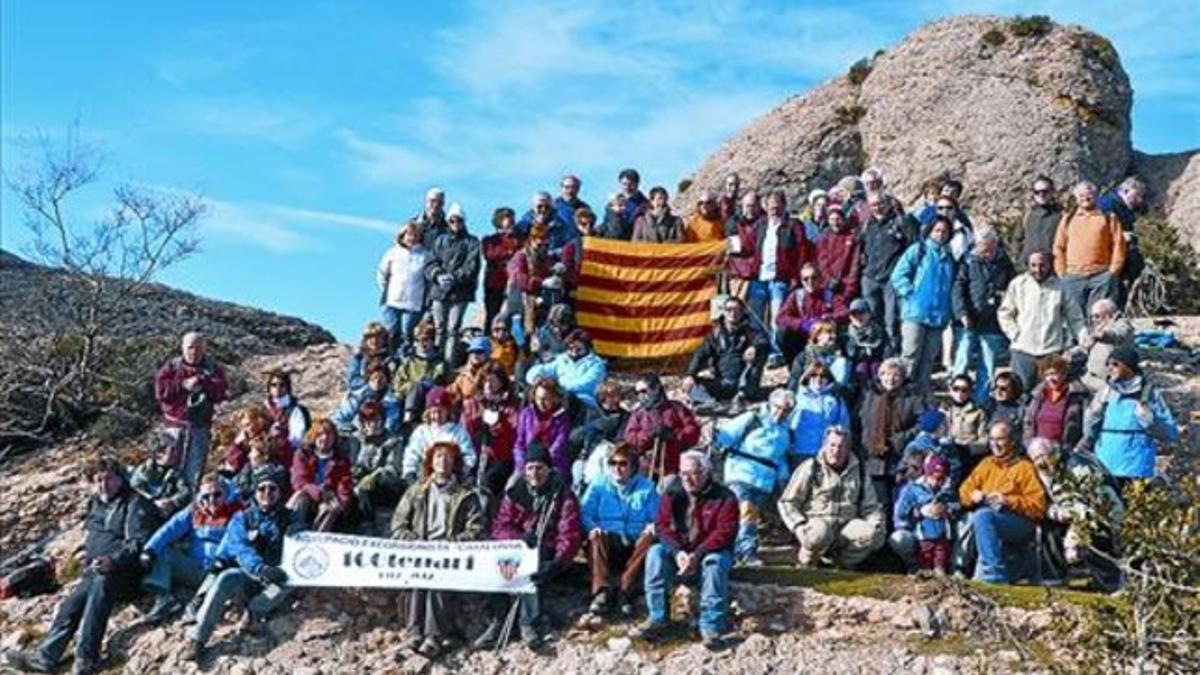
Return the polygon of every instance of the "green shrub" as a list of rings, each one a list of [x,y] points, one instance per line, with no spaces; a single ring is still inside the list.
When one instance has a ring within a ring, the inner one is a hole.
[[[1072,39],[1073,46],[1083,52],[1085,57],[1097,61],[1111,72],[1119,63],[1119,56],[1115,48],[1110,41],[1102,36],[1088,32],[1083,32],[1075,35]]]
[[[835,108],[835,114],[839,122],[844,125],[851,126],[857,123],[866,113],[866,109],[858,105],[850,106],[839,106]]]
[[[867,78],[871,72],[872,68],[872,62],[866,58],[862,58],[853,64],[848,71],[847,77],[851,83],[857,86],[862,84]]]
[[[1178,314],[1200,314],[1200,256],[1160,214],[1152,214],[1138,219],[1135,227],[1141,252],[1148,261],[1153,261],[1162,277],[1167,294],[1166,301],[1168,306],[1161,309]]]
[[[1034,15],[1028,17],[1018,16],[1012,19],[1009,23],[1009,31],[1016,37],[1030,37],[1037,38],[1049,34],[1053,28],[1053,24],[1050,18],[1045,15]]]
[[[681,194],[686,191],[690,188],[694,181],[691,177],[687,177],[682,179],[678,182],[677,189],[677,194]]]
[[[1005,43],[1007,38],[1003,31],[994,28],[987,31],[981,36],[981,40],[985,43],[993,47],[999,47]]]

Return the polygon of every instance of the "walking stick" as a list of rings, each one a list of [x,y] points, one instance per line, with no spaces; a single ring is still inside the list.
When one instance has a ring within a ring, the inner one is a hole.
[[[512,629],[517,617],[520,604],[520,595],[515,595],[496,644],[495,652],[501,652],[506,648],[511,638]],[[539,565],[541,545],[559,494],[555,492],[551,497],[549,504],[545,510],[541,513],[536,527],[537,543],[536,549],[539,553]]]

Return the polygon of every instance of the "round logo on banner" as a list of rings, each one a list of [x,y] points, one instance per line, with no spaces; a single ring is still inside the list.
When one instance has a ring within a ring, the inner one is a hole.
[[[329,567],[329,557],[323,548],[308,546],[298,551],[293,561],[293,567],[295,572],[304,579],[311,579],[321,576]]]

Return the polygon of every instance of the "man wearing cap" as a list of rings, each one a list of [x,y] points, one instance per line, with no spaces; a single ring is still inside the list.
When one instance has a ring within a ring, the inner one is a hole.
[[[591,586],[592,602],[588,610],[594,614],[604,614],[616,603],[622,617],[631,618],[641,588],[639,583],[646,554],[655,540],[654,522],[658,512],[659,495],[653,482],[638,472],[638,456],[628,444],[619,443],[607,454],[608,472],[601,480],[589,484],[581,503],[582,524],[587,540],[592,582]],[[614,587],[610,572],[618,573],[618,584]]]
[[[473,396],[482,386],[491,357],[492,345],[490,339],[481,335],[470,340],[467,347],[467,361],[459,370],[454,379],[447,388],[454,401],[459,403]]]
[[[721,240],[725,238],[724,231],[724,221],[721,216],[716,193],[711,190],[701,190],[698,195],[695,212],[688,221],[684,233],[684,242],[693,243]]]
[[[198,592],[204,596],[195,627],[188,632],[189,647],[184,657],[194,661],[201,660],[208,640],[225,611],[226,602],[235,598],[246,600],[247,613],[243,622],[243,629],[259,630],[268,614],[283,606],[289,597],[288,574],[280,567],[284,536],[300,531],[303,527],[297,516],[283,505],[283,495],[288,480],[286,472],[275,466],[266,466],[254,473],[254,501],[249,507],[234,516],[216,553],[217,564]]]
[[[462,453],[466,475],[473,475],[478,455],[467,431],[454,417],[454,402],[446,388],[441,386],[433,386],[426,395],[423,423],[417,426],[409,437],[402,461],[402,477],[406,486],[411,485],[419,478],[420,470],[428,449],[433,443],[442,440],[450,440],[457,444]]]
[[[1076,451],[1091,451],[1122,486],[1134,480],[1146,480],[1154,477],[1157,445],[1178,443],[1180,439],[1179,429],[1158,388],[1148,381],[1140,366],[1138,350],[1133,346],[1121,345],[1110,351],[1107,365],[1108,375],[1107,384],[1093,399],[1084,413],[1084,434]]]
[[[713,321],[712,331],[691,357],[686,376],[680,385],[691,401],[698,405],[710,398],[727,403],[741,393],[743,400],[752,401],[761,399],[761,380],[769,350],[769,339],[749,319],[744,302],[731,295],[725,301],[722,315]],[[709,368],[713,376],[705,377],[700,374]]]
[[[413,220],[419,225],[423,244],[426,249],[432,250],[437,239],[448,230],[445,208],[445,193],[440,187],[431,187],[426,192],[422,211]]]
[[[116,603],[131,597],[136,593],[143,570],[139,556],[153,529],[149,514],[151,507],[145,499],[130,489],[124,467],[115,456],[106,455],[87,463],[86,475],[92,486],[92,493],[83,522],[83,541],[74,557],[83,569],[81,580],[58,606],[45,636],[34,651],[11,651],[6,654],[7,665],[22,671],[51,672],[58,668],[71,637],[76,637],[73,672],[83,674],[98,673],[103,638],[109,617]]]
[[[492,540],[520,540],[539,553],[539,567],[535,577],[537,594],[511,596],[511,601],[519,603],[518,623],[521,640],[534,649],[545,641],[541,601],[546,584],[567,571],[582,542],[579,503],[569,486],[568,479],[554,471],[549,453],[539,444],[532,444],[526,456],[523,470],[507,489],[501,502],[491,530]],[[492,608],[493,618],[486,630],[474,643],[476,648],[491,647],[499,638],[504,614],[508,609],[505,596],[494,594]]]
[[[166,425],[180,430],[183,436],[183,474],[189,485],[196,487],[206,462],[210,444],[210,429],[216,406],[225,400],[227,391],[226,375],[222,367],[206,354],[205,336],[197,332],[188,332],[183,336],[181,354],[166,360],[158,371],[155,381],[155,394]]]
[[[416,541],[469,541],[479,539],[485,530],[485,516],[478,492],[463,480],[462,454],[454,442],[440,441],[430,446],[423,461],[422,479],[408,488],[396,509],[391,524],[391,534],[396,539]],[[431,659],[441,654],[446,645],[443,638],[454,632],[460,610],[459,593],[423,590],[409,591],[406,635],[403,646]]]
[[[564,391],[574,396],[591,408],[596,405],[595,392],[600,383],[607,376],[607,361],[593,351],[590,337],[584,329],[576,328],[567,334],[565,341],[566,350],[547,362],[534,365],[526,371],[525,378],[527,384],[532,385],[544,376],[554,379]]]
[[[779,511],[783,521],[799,542],[797,561],[802,566],[812,566],[827,556],[835,559],[840,566],[850,568],[861,563],[882,546],[885,535],[884,511],[856,455],[850,451],[850,432],[842,425],[827,427],[821,449],[817,455],[800,463],[793,472],[778,502]]]
[[[1060,354],[1077,342],[1086,347],[1089,343],[1086,323],[1080,309],[1071,298],[1061,278],[1051,275],[1050,254],[1046,252],[1034,252],[1028,259],[1027,272],[1015,277],[1006,289],[997,312],[999,326],[1011,343],[1011,365],[1013,373],[1021,382],[1023,390],[1030,391],[1036,383],[1036,366],[1039,359],[1054,354]]]
[[[438,237],[432,249],[432,258],[425,271],[426,278],[432,285],[430,293],[432,318],[438,333],[438,343],[448,361],[452,360],[454,347],[467,306],[474,301],[480,269],[480,243],[477,237],[467,232],[465,212],[458,203],[453,203],[447,213],[448,230]]]
[[[669,627],[669,599],[677,582],[700,585],[700,601],[699,630],[704,646],[711,649],[719,646],[721,635],[728,630],[728,584],[738,526],[738,502],[733,492],[713,479],[711,463],[707,455],[699,451],[688,451],[680,458],[679,477],[669,482],[662,495],[655,525],[658,538],[646,557],[645,586],[648,619],[630,632],[630,637],[654,641],[661,638]]]

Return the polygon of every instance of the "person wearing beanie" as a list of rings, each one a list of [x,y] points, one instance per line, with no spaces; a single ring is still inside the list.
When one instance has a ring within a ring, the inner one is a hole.
[[[460,204],[454,203],[447,213],[448,230],[436,239],[431,249],[432,259],[425,269],[425,277],[430,286],[430,310],[437,333],[438,344],[448,362],[453,359],[454,343],[460,331],[467,306],[474,301],[480,272],[481,248],[479,239],[467,231],[466,215]]]
[[[130,487],[153,504],[152,515],[157,525],[162,524],[178,511],[191,503],[194,492],[182,472],[183,439],[180,430],[169,427],[151,435],[150,457],[135,470],[130,478]]]
[[[202,661],[206,645],[226,609],[226,603],[234,599],[245,606],[247,611],[245,625],[251,627],[262,624],[270,613],[284,605],[290,596],[287,574],[281,566],[284,536],[304,530],[303,524],[295,513],[284,506],[283,496],[288,480],[285,470],[268,464],[254,473],[254,500],[248,508],[234,515],[216,552],[216,558],[224,563],[224,569],[206,579],[199,592],[204,598],[197,615],[197,623],[188,633],[189,646],[184,655],[187,660]]]
[[[850,364],[852,372],[849,402],[855,404],[860,393],[868,387],[877,375],[878,369],[885,356],[888,346],[888,339],[882,324],[873,316],[871,306],[864,298],[857,298],[850,303],[845,335],[844,353]]]
[[[510,207],[499,207],[493,213],[492,222],[495,232],[481,239],[481,252],[485,263],[484,276],[484,294],[485,326],[491,326],[496,317],[501,315],[501,310],[505,302],[508,284],[507,266],[522,246],[522,237],[515,231],[515,211]]]
[[[799,215],[799,220],[804,224],[806,236],[810,242],[817,244],[826,233],[828,224],[828,217],[832,210],[841,210],[836,208],[831,210],[827,191],[820,189],[815,189],[809,192],[803,209]]]
[[[447,219],[445,208],[445,192],[439,187],[434,186],[428,189],[425,195],[423,210],[411,220],[420,228],[419,235],[426,250],[432,250],[437,239],[448,230]]]
[[[1140,357],[1136,348],[1130,345],[1119,345],[1110,352],[1107,365],[1108,375],[1106,386],[1093,399],[1084,413],[1084,436],[1075,450],[1093,452],[1103,465],[1122,485],[1134,480],[1145,480],[1155,477],[1156,458],[1159,445],[1177,444],[1180,439],[1178,426],[1158,387],[1148,381],[1140,366]]]
[[[454,402],[445,387],[435,386],[428,390],[425,400],[423,422],[414,429],[408,440],[401,467],[404,484],[408,487],[418,480],[421,468],[428,449],[433,443],[442,440],[449,440],[457,444],[462,453],[465,476],[474,476],[477,460],[477,453],[474,444],[466,430],[455,418]]]
[[[467,361],[459,370],[454,379],[446,389],[455,402],[459,403],[475,395],[481,385],[491,358],[492,344],[488,337],[478,336],[469,341],[467,347]]]
[[[81,579],[59,604],[45,636],[33,651],[9,651],[6,656],[8,666],[25,671],[51,672],[59,667],[69,642],[75,637],[75,673],[98,673],[103,639],[109,617],[117,603],[130,599],[136,594],[141,576],[145,570],[139,556],[154,530],[151,518],[152,505],[130,488],[125,468],[115,456],[104,455],[87,463],[86,473],[92,492],[83,522],[82,563],[83,571]]]
[[[594,407],[596,390],[600,383],[607,375],[607,361],[593,350],[590,336],[581,328],[573,328],[564,339],[565,350],[547,362],[534,365],[527,370],[525,376],[526,383],[531,385],[544,378],[550,378],[556,381],[565,392],[577,398],[589,407]]]
[[[931,453],[924,461],[921,476],[905,485],[900,492],[893,511],[893,531],[889,538],[889,545],[910,569],[926,570],[943,576],[948,570],[953,532],[951,524],[960,509],[950,478],[950,464],[945,458]]]
[[[403,445],[400,437],[389,434],[386,429],[382,407],[373,401],[360,408],[357,429],[354,435],[346,439],[350,455],[353,459],[351,470],[355,501],[365,535],[374,533],[376,507],[392,507],[400,497],[403,489],[402,473]]]

